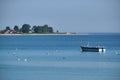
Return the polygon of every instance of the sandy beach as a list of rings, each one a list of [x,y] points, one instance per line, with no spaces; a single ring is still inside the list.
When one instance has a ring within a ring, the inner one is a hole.
[[[2,35],[7,36],[8,36],[19,35],[17,36],[22,35],[92,35],[94,34],[82,33],[80,34],[0,34],[0,36],[4,36]]]

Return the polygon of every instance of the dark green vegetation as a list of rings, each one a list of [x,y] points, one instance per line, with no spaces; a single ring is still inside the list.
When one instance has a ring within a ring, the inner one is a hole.
[[[23,24],[21,28],[19,28],[16,24],[13,29],[13,30],[8,26],[7,25],[6,29],[0,31],[0,33],[5,34],[20,34],[24,33],[29,34],[27,33],[31,34],[29,33],[33,34],[32,33],[47,34],[50,33],[54,33],[53,28],[48,26],[47,24],[46,24],[42,26],[36,26],[36,25],[32,27],[28,24]]]
[[[33,29],[34,33],[53,33],[53,28],[52,27],[48,27],[48,25],[43,25],[45,26],[33,26],[32,31]]]

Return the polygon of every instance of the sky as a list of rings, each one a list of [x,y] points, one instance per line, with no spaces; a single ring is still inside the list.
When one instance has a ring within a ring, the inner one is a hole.
[[[114,33],[120,32],[120,0],[0,0],[0,30],[3,29],[5,29],[6,26],[10,26],[12,28],[16,25],[20,26],[21,28],[23,24],[29,24],[32,26],[37,25],[41,25],[47,24],[52,27],[53,27],[54,31],[60,30],[58,31],[63,32],[71,32],[90,33],[95,33],[110,32]]]

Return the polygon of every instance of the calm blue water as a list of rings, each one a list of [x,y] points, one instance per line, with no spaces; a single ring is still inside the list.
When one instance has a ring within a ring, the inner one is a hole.
[[[120,34],[98,34],[96,35],[32,35],[24,35],[4,36],[0,35],[0,80],[97,80],[120,80]],[[89,45],[97,46],[97,45],[105,47],[107,51],[105,53],[89,52],[81,52],[80,44],[81,45],[86,44],[86,46],[89,42]]]

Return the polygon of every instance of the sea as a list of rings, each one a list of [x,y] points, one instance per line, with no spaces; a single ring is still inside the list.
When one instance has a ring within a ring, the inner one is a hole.
[[[108,33],[104,34],[84,34],[64,35],[15,35],[0,35],[0,80],[120,80],[120,33]],[[80,47],[82,45],[99,46],[103,46],[106,50],[106,52],[82,52],[82,51]]]

